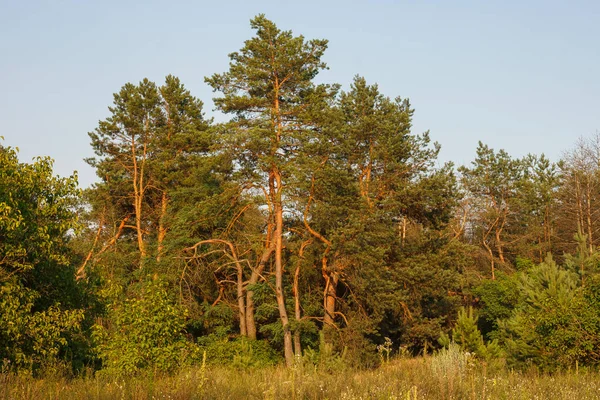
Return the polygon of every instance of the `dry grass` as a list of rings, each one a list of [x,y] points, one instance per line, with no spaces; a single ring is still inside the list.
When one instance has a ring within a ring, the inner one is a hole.
[[[378,369],[370,371],[346,371],[330,374],[304,368],[286,369],[282,367],[243,371],[228,368],[188,369],[175,375],[156,378],[133,377],[117,379],[106,377],[82,378],[69,380],[62,378],[35,379],[30,377],[0,374],[0,399],[230,399],[401,399],[405,400],[432,399],[600,399],[600,374],[588,372],[542,375],[534,373],[517,373],[504,370],[493,373],[487,371],[484,365],[473,362],[467,357],[446,354],[433,357],[395,360]]]

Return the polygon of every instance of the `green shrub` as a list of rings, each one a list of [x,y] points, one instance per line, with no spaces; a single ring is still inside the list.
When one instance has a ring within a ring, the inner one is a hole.
[[[579,286],[580,279],[577,274],[560,267],[549,257],[545,262],[531,269],[521,276],[519,288],[522,295],[519,303],[512,316],[500,323],[500,336],[509,354],[509,361],[516,366],[524,366],[533,364],[544,370],[573,367],[577,364],[582,365],[598,364],[600,357],[596,354],[600,344],[600,316],[594,299],[595,284],[586,289]]]
[[[478,326],[486,338],[494,338],[497,332],[498,326],[498,320],[508,319],[519,302],[519,286],[518,275],[510,276],[498,271],[495,280],[486,280],[473,290],[474,295],[480,300],[480,305]]]
[[[166,285],[159,280],[150,280],[142,285],[141,292],[136,296],[122,300],[116,300],[110,303],[106,322],[95,324],[93,337],[97,347],[98,354],[103,363],[104,373],[117,375],[138,373],[144,370],[170,372],[184,363],[188,363],[200,358],[201,353],[195,345],[186,339],[184,329],[187,311],[170,297]]]
[[[12,370],[35,372],[42,368],[48,372],[60,366],[60,354],[66,350],[70,336],[80,330],[83,317],[83,310],[61,310],[58,304],[41,311],[33,311],[34,303],[39,296],[35,291],[26,288],[14,282],[9,281],[0,285],[0,360],[6,365],[10,365]]]

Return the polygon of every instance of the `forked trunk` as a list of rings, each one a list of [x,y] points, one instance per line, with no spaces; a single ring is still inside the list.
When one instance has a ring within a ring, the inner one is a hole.
[[[491,262],[491,272],[492,280],[495,280],[495,262],[493,252],[491,248],[485,239],[484,239],[482,243],[488,252]]]

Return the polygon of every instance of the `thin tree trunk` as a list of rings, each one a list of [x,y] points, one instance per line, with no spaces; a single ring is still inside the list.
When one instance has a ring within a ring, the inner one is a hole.
[[[315,179],[313,174],[311,186],[311,191],[308,199],[303,218],[305,226],[309,233],[318,239],[326,245],[321,262],[321,269],[322,275],[325,281],[325,287],[323,293],[324,320],[324,325],[334,325],[335,305],[336,299],[337,285],[339,277],[328,270],[328,255],[331,249],[332,242],[313,229],[308,222],[308,215],[312,200],[312,195],[314,191],[314,185]]]
[[[500,262],[504,264],[505,262],[504,254],[500,234],[501,236],[501,230],[496,230],[495,234],[496,242],[496,247],[500,261]]]
[[[301,264],[303,258],[304,250],[311,242],[311,240],[307,240],[302,243],[298,255],[298,259],[294,275],[293,288],[294,301],[295,319],[297,323],[301,320],[301,310],[299,288],[299,280]],[[302,356],[301,339],[300,331],[297,327],[294,333],[294,352],[297,358]]]
[[[248,337],[253,340],[257,339],[257,331],[254,313],[253,289],[246,289],[246,324]],[[248,286],[256,285],[271,255],[275,249],[274,244],[267,243],[268,247],[265,249],[257,267],[253,270],[250,278],[248,282]]]
[[[116,243],[122,232],[125,227],[126,224],[130,217],[130,215],[128,215],[121,221],[117,229],[115,234],[108,243],[105,244],[101,250],[96,253],[96,257],[97,257],[106,251],[111,246]]]
[[[483,243],[485,248],[487,249],[491,260],[491,270],[492,280],[495,280],[495,262],[493,253],[491,247],[484,241]]]
[[[326,276],[326,283],[324,293],[324,324],[332,326],[334,325],[335,311],[337,295],[337,287],[339,279],[337,273],[328,273]]]
[[[361,195],[366,201],[368,206],[372,209],[373,204],[370,197],[370,187],[369,189],[370,184],[372,169],[372,158],[373,146],[374,145],[370,144],[369,151],[369,159],[366,164],[362,169],[361,174],[358,179],[359,179],[359,186]]]
[[[281,176],[279,171],[275,171],[274,176],[277,184],[274,202],[273,201],[275,216],[275,231],[274,235],[275,247],[275,284],[276,298],[284,335],[284,353],[287,367],[292,367],[294,360],[292,339],[287,312],[285,305],[285,298],[283,288],[283,262],[282,258],[283,244],[283,217]]]
[[[492,249],[489,245],[487,241],[493,227],[497,222],[497,220],[484,234],[482,238],[482,243],[488,252],[489,256],[490,256],[492,280],[495,280],[495,261]]]
[[[593,251],[593,230],[592,221],[591,198],[591,189],[590,178],[588,177],[586,184],[586,201],[587,199],[586,206],[587,204],[586,213],[588,235],[588,239],[590,255]]]
[[[235,256],[236,260],[237,274],[237,295],[239,314],[239,321],[240,335],[245,336],[248,334],[247,329],[246,311],[245,302],[244,288],[243,275],[243,269],[238,259],[237,261],[237,256]]]
[[[106,206],[103,210],[102,215],[100,219],[98,229],[95,236],[92,246],[89,251],[83,263],[80,268],[76,272],[76,280],[80,280],[85,278],[86,274],[85,273],[85,268],[87,264],[92,257],[93,253],[98,241],[102,231],[104,224],[105,215],[106,211]]]
[[[249,289],[246,290],[246,313],[248,337],[253,340],[257,340],[257,331],[255,319],[253,295],[254,293],[250,286],[257,284],[262,275],[264,269],[272,254],[275,250],[275,244],[272,239],[274,229],[273,218],[273,208],[269,193],[274,193],[274,183],[273,174],[270,174],[269,179],[269,192],[263,189],[268,207],[269,215],[267,223],[267,230],[265,240],[265,247],[262,255],[256,267],[252,269],[252,272],[248,284]]]
[[[142,208],[145,189],[144,184],[144,169],[147,146],[146,142],[144,145],[141,163],[138,163],[136,148],[135,136],[131,135],[131,143],[133,167],[133,182],[134,196],[133,203],[136,220],[136,228],[138,248],[140,253],[140,268],[142,268],[144,259],[146,256],[145,242],[143,237],[142,218]],[[145,127],[146,131],[148,128],[148,120],[146,120]]]
[[[550,206],[546,205],[544,215],[544,240],[546,244],[547,250],[546,248],[546,252],[552,252],[551,234],[550,219],[550,215],[549,217],[550,212],[549,207]]]
[[[583,233],[585,228],[584,219],[584,214],[582,200],[582,194],[580,182],[579,178],[576,174],[575,176],[576,186],[576,195],[577,207],[578,223],[580,231]]]
[[[275,230],[274,234],[275,250],[275,290],[279,313],[284,335],[284,353],[287,367],[292,367],[294,360],[292,339],[287,312],[285,305],[285,298],[283,288],[283,262],[282,258],[283,244],[283,185],[281,172],[276,164],[271,165],[270,184],[271,196],[275,222]],[[279,100],[279,96],[280,84],[279,77],[275,73],[274,88],[273,119],[272,119],[275,136],[273,149],[277,152],[280,146],[283,129]]]
[[[167,191],[163,191],[161,201],[161,213],[159,219],[159,223],[157,243],[157,254],[156,261],[159,262],[161,261],[161,257],[164,249],[164,241],[166,234],[167,230],[165,226],[165,220],[167,211],[168,199],[166,192]]]

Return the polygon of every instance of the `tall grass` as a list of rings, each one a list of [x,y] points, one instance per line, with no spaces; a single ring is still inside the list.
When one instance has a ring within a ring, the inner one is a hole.
[[[470,356],[451,347],[435,356],[392,360],[376,370],[362,371],[343,370],[337,373],[326,373],[312,367],[297,366],[291,369],[274,367],[246,370],[218,367],[184,369],[172,376],[113,378],[102,376],[86,378],[67,379],[59,377],[48,377],[43,379],[7,374],[0,374],[0,399],[235,399],[400,399],[404,400],[435,399],[600,399],[600,373],[576,371],[546,375],[535,372],[520,373],[502,369],[491,372],[484,364],[477,362]]]

